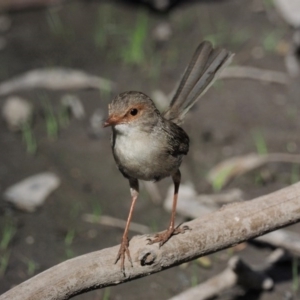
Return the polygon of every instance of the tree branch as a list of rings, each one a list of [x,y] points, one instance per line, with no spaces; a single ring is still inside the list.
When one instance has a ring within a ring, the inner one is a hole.
[[[186,223],[191,230],[173,237],[159,249],[158,245],[147,245],[147,235],[135,236],[130,242],[130,249],[133,262],[133,269],[127,260],[125,264],[126,276],[121,273],[119,264],[114,264],[119,246],[109,248],[94,252],[68,260],[41,273],[17,286],[0,296],[0,300],[10,300],[67,299],[86,291],[118,284],[155,273],[201,256],[209,254],[263,234],[300,221],[300,182],[274,193],[249,201],[230,204],[223,207],[218,211]]]

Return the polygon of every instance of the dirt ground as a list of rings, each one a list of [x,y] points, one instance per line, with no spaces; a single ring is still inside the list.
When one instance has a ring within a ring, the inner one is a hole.
[[[108,103],[116,93],[128,90],[138,90],[150,95],[157,89],[169,94],[175,87],[194,50],[201,40],[208,39],[236,53],[234,60],[234,65],[244,65],[285,72],[284,57],[286,46],[291,39],[292,31],[275,13],[273,7],[268,5],[268,10],[261,10],[260,1],[235,0],[221,1],[183,1],[169,12],[159,14],[145,8],[113,1],[73,1],[60,7],[22,11],[8,13],[12,28],[2,34],[8,44],[0,53],[0,82],[5,81],[28,70],[58,66],[77,69],[109,79],[116,83],[116,88],[109,93],[95,90],[57,91],[38,89],[13,93],[31,101],[35,109],[35,116],[32,130],[38,145],[36,155],[28,154],[21,134],[9,132],[2,120],[0,131],[0,237],[9,224],[15,232],[7,250],[8,264],[0,278],[0,294],[31,277],[69,258],[119,244],[123,229],[88,223],[81,218],[86,213],[107,215],[122,219],[127,219],[130,202],[128,183],[116,168],[110,148],[110,129],[100,130],[97,136],[91,133],[89,117],[98,109],[105,119]],[[254,134],[258,132],[262,136],[269,152],[298,153],[300,148],[299,80],[291,80],[289,84],[275,84],[246,79],[224,79],[213,86],[196,107],[189,113],[184,126],[191,139],[190,152],[182,164],[182,182],[192,182],[199,193],[213,193],[204,177],[212,167],[226,158],[257,151]],[[211,267],[205,268],[195,262],[121,285],[78,295],[75,299],[167,299],[208,278],[224,269],[229,258],[237,250],[231,249],[210,255]],[[53,171],[61,178],[61,185],[35,213],[26,213],[9,206],[1,196],[6,188],[27,177],[43,171]],[[225,189],[236,187],[241,189],[248,199],[274,191],[287,186],[299,178],[299,169],[297,165],[275,163],[233,180]],[[234,289],[223,294],[217,299],[259,299],[263,300],[300,299],[300,294],[294,284],[299,279],[292,274],[292,261],[277,266],[270,275],[275,281],[275,289],[264,293]],[[71,118],[68,125],[60,128],[58,138],[48,137],[43,109],[45,101],[53,106],[54,111],[58,114],[61,97],[67,93],[76,94],[81,100],[87,113],[84,121]],[[166,229],[170,215],[161,206],[153,203],[144,188],[134,211],[134,221],[148,226],[155,231]],[[253,265],[261,265],[272,249],[249,243],[237,254]],[[164,41],[159,41],[154,29],[165,21],[170,28],[172,34]],[[157,183],[163,197],[171,182],[169,178]],[[135,48],[140,42],[144,45],[141,52]],[[1,107],[7,97],[2,96],[0,100]],[[289,228],[294,231],[300,230],[298,225]],[[129,55],[137,50],[135,57]]]

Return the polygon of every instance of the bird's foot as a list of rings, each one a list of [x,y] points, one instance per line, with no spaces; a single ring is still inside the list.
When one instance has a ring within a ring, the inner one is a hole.
[[[129,242],[128,237],[123,237],[122,240],[117,256],[116,260],[115,261],[115,265],[120,259],[121,263],[121,270],[124,275],[125,275],[125,267],[124,265],[125,261],[125,257],[127,254],[128,259],[131,264],[132,268],[133,267],[132,260],[130,255],[129,246]]]
[[[156,234],[153,239],[147,238],[149,246],[150,244],[159,243],[159,247],[160,247],[164,244],[174,235],[186,233],[184,232],[191,229],[187,226],[183,226],[182,228],[178,227],[181,225],[178,226],[174,228],[170,228],[165,231],[161,233]]]

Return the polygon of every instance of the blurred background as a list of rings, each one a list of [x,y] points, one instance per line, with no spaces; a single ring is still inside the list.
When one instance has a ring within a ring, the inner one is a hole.
[[[110,148],[110,129],[102,129],[102,123],[107,115],[107,105],[118,92],[133,90],[141,91],[152,97],[159,109],[165,108],[195,49],[203,39],[236,53],[232,65],[189,113],[183,126],[191,139],[190,151],[182,166],[182,181],[188,190],[196,195],[229,195],[230,200],[244,201],[283,188],[299,180],[300,121],[298,115],[300,104],[300,86],[299,82],[300,8],[296,1],[264,0],[174,1],[168,0],[128,1],[0,0],[0,213],[0,293],[65,260],[80,255],[119,244],[130,205],[130,196],[128,183],[117,170]],[[139,280],[77,296],[76,299],[167,299],[220,273],[233,255],[238,255],[253,267],[262,266],[277,245],[249,242]],[[215,299],[299,299],[298,256],[294,251],[282,262],[273,265],[266,271],[275,283],[271,291],[262,291],[234,285]],[[133,219],[138,225],[129,235],[160,231],[166,228],[170,215],[164,203],[171,180],[166,179],[156,184],[143,184]],[[177,222],[197,217],[190,212],[195,209],[187,207],[185,213],[178,211]],[[232,158],[238,159],[229,161],[229,170],[217,164]],[[297,234],[299,226],[295,225],[288,228],[290,232]],[[184,195],[179,195],[179,203],[188,203]]]

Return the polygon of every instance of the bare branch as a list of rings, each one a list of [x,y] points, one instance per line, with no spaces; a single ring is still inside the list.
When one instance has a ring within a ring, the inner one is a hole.
[[[219,77],[220,79],[231,78],[241,78],[258,80],[272,83],[283,84],[288,84],[289,80],[288,75],[285,73],[277,71],[267,70],[257,68],[248,66],[230,66],[223,70]]]
[[[275,232],[272,232],[266,235],[260,237],[255,240],[257,241],[267,243],[272,245],[276,247],[280,247],[299,257],[300,255],[300,235],[297,233],[282,229]]]
[[[223,271],[219,274],[194,287],[190,288],[183,292],[169,299],[170,300],[189,300],[193,299],[202,300],[211,299],[211,298],[219,295],[226,290],[235,286],[240,285],[246,289],[265,290],[269,290],[273,288],[274,284],[273,280],[264,273],[263,271],[254,269],[245,262],[238,256],[233,256],[228,263],[228,267]]]
[[[209,254],[263,234],[300,221],[300,183],[298,183],[273,193],[250,201],[236,203],[225,206],[218,211],[186,223],[192,230],[173,237],[164,246],[159,249],[158,245],[147,245],[147,236],[135,236],[130,242],[130,249],[133,262],[133,269],[127,261],[125,262],[126,274],[125,277],[120,270],[120,266],[114,262],[119,246],[114,247],[91,253],[68,260],[37,275],[0,296],[0,300],[10,300],[67,299],[86,291],[118,284],[141,277],[149,275],[201,256]]]

